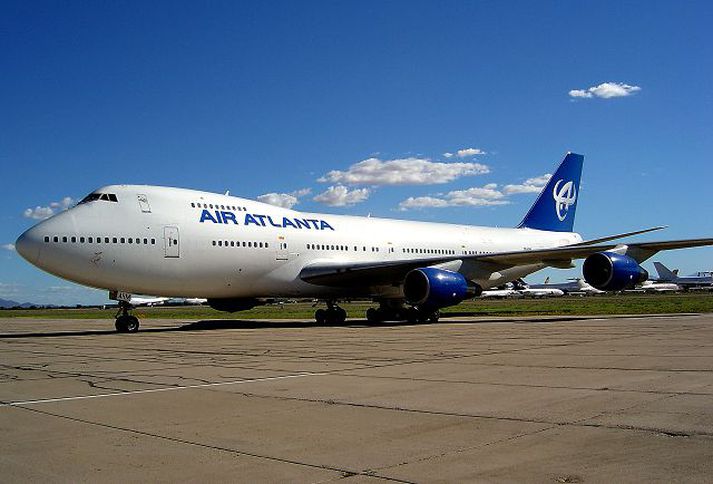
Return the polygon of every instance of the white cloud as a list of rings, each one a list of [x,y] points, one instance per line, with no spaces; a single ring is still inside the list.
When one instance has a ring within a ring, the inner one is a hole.
[[[56,213],[66,210],[75,204],[75,200],[70,197],[65,197],[60,201],[51,202],[48,206],[37,206],[34,208],[27,208],[23,213],[24,217],[38,220],[42,220],[50,217]]]
[[[478,148],[463,148],[465,149],[461,149],[456,152],[456,156],[460,157],[460,158],[479,155],[483,155],[487,153],[486,152]]]
[[[300,198],[311,193],[311,189],[305,188],[288,193],[269,193],[258,196],[257,200],[261,202],[280,207],[290,209],[298,203]]]
[[[458,206],[491,206],[504,205],[510,203],[506,198],[505,194],[497,188],[497,184],[492,183],[481,187],[474,187],[464,190],[460,190],[452,191],[438,197],[429,196],[417,197],[410,197],[399,204],[398,208],[403,211],[405,210],[423,208],[438,208]]]
[[[527,179],[523,184],[509,184],[504,186],[503,191],[505,194],[528,193],[539,193],[553,175],[550,174],[546,174],[541,176]]]
[[[623,97],[631,95],[641,90],[640,86],[627,85],[629,84],[614,82],[607,82],[585,89],[574,89],[569,91],[569,96],[575,98],[591,98],[596,97],[606,99],[617,97]]]
[[[415,185],[447,183],[463,176],[489,173],[489,167],[483,164],[467,162],[446,163],[442,162],[433,162],[429,159],[410,157],[383,161],[377,158],[371,158],[358,162],[345,171],[334,170],[319,178],[319,182],[339,183],[351,185]]]
[[[0,246],[0,248],[10,251],[14,251],[16,250],[14,244],[8,243],[9,244],[4,244]]]
[[[477,148],[465,148],[457,150],[456,153],[448,152],[443,153],[443,157],[447,158],[451,158],[455,156],[462,158],[471,156],[482,155],[487,154],[484,150]]]
[[[327,190],[320,194],[315,196],[312,200],[331,206],[348,206],[363,202],[369,197],[370,192],[367,188],[350,190],[341,184],[336,186],[330,186]]]

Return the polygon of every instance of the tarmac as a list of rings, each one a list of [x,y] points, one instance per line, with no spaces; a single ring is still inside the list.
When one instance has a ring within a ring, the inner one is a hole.
[[[139,334],[116,334],[111,320],[56,320],[0,319],[0,480],[5,482],[150,481],[325,482],[364,483],[381,482],[710,482],[713,478],[713,314],[618,318],[444,319],[438,324],[371,324],[356,320],[337,326],[320,326],[304,321],[143,321]]]

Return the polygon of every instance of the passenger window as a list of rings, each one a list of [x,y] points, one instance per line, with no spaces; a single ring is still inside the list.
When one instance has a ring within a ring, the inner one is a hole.
[[[120,238],[120,243],[123,244],[125,243],[125,238],[123,237]]]
[[[134,241],[133,240],[132,238],[128,238],[128,244],[130,244]]]
[[[148,240],[149,239],[145,238],[143,240],[144,245],[148,245]]]
[[[53,238],[53,242],[57,243],[59,241],[57,236],[54,236]]]
[[[44,239],[45,243],[48,243],[50,240],[49,236],[45,236]]]
[[[155,245],[156,241],[155,238],[152,238],[151,240],[151,244],[154,245]]]
[[[77,239],[75,236],[72,236],[71,238],[71,242],[74,243],[76,243]]]
[[[85,242],[85,238],[84,237],[80,237],[80,243],[84,243]]]

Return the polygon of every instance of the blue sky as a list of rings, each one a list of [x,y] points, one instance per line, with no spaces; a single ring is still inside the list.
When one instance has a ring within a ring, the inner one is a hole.
[[[671,228],[645,239],[713,236],[711,192],[713,139],[713,33],[713,3],[703,2],[10,2],[0,5],[0,163],[3,168],[0,245],[11,244],[22,231],[34,223],[35,208],[81,197],[101,185],[126,182],[180,186],[256,197],[302,190],[296,209],[499,226],[516,225],[537,194],[505,192],[505,187],[550,173],[568,149],[587,156],[575,228],[587,238],[665,223]],[[0,297],[44,303],[99,302],[106,297],[39,272],[6,246],[0,252]],[[359,181],[352,166],[372,157],[377,170],[404,170],[404,164],[466,163],[465,168],[434,166],[452,177],[443,183],[386,185]],[[713,248],[663,253],[655,258],[687,272],[713,268]],[[437,206],[499,200],[505,204],[460,205],[398,210],[410,196]],[[617,85],[595,88],[607,82],[629,85],[629,95],[609,97]],[[458,157],[456,151],[469,148],[485,152]],[[349,206],[325,205],[346,200]]]

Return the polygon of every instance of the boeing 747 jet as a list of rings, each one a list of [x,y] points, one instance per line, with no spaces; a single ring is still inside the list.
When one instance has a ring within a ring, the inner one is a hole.
[[[121,332],[136,332],[140,321],[131,314],[130,293],[172,297],[205,298],[214,309],[233,312],[248,309],[274,297],[313,298],[326,302],[326,309],[318,309],[314,316],[319,323],[344,322],[347,313],[337,305],[342,299],[369,298],[379,304],[365,315],[371,321],[395,320],[438,321],[440,309],[480,295],[484,289],[500,286],[547,267],[571,268],[575,259],[584,259],[583,276],[596,289],[616,291],[635,286],[649,277],[640,264],[661,250],[711,245],[713,238],[625,244],[611,241],[662,228],[658,227],[584,241],[573,229],[584,156],[568,153],[519,225],[513,228],[495,228],[299,212],[237,197],[187,189],[137,185],[110,185],[92,192],[72,208],[34,225],[17,239],[16,249],[27,261],[52,274],[88,286],[104,289],[121,304],[114,326]]]

